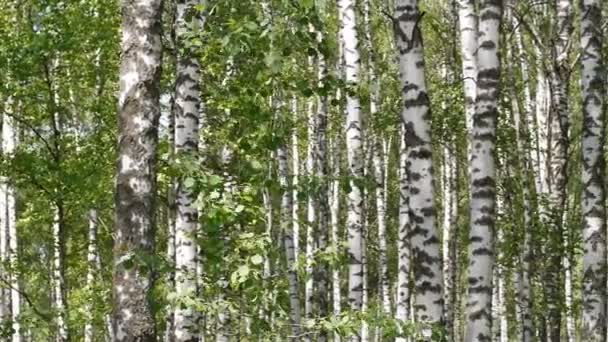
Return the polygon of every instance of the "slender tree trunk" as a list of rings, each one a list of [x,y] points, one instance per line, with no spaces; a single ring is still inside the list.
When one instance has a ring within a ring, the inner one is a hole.
[[[156,184],[155,173],[158,119],[160,115],[159,96],[162,47],[161,46],[161,0],[135,0],[122,2],[122,47],[120,81],[120,92],[118,104],[119,115],[118,164],[116,183],[116,219],[114,249],[113,302],[114,336],[115,342],[154,341],[156,336],[154,318],[149,296],[153,286],[152,272],[145,266],[139,264],[142,256],[151,255],[154,251],[154,201]]]
[[[64,243],[63,239],[65,234],[61,218],[60,207],[58,206],[54,209],[53,230],[53,283],[54,309],[56,313],[56,317],[55,317],[57,329],[56,342],[65,342],[69,341],[68,333],[65,291],[65,276],[63,271],[65,263],[63,249]],[[7,200],[7,210],[9,206]]]
[[[293,239],[292,222],[291,218],[292,212],[291,204],[292,199],[289,190],[288,192],[289,184],[288,156],[285,147],[280,147],[277,152],[277,156],[279,165],[278,170],[279,182],[282,189],[281,202],[281,209],[280,213],[281,219],[281,228],[284,240],[284,245],[287,261],[290,304],[290,310],[291,330],[292,336],[291,341],[299,341],[301,318],[300,310],[298,273],[295,267],[295,255]]]
[[[490,0],[484,0],[480,2],[479,25],[479,32],[477,58],[477,82],[476,107],[472,130],[472,153],[470,163],[470,175],[471,197],[469,260],[468,278],[467,325],[465,341],[469,342],[490,340],[492,323],[491,317],[492,273],[494,263],[493,240],[495,221],[496,179],[495,161],[496,122],[498,115],[498,84],[500,72],[500,61],[498,55],[499,33],[502,9],[500,3]]]
[[[516,94],[516,89],[511,88],[510,92],[513,105],[513,124],[515,128],[517,152],[520,157],[520,176],[523,180],[522,189],[522,198],[524,214],[523,223],[523,238],[519,260],[519,269],[517,273],[517,293],[518,315],[521,331],[520,338],[522,342],[531,342],[534,335],[534,329],[532,317],[533,303],[533,295],[531,285],[531,269],[530,264],[532,257],[531,234],[533,227],[530,187],[530,175],[534,176],[538,169],[530,168],[534,162],[532,156],[539,150],[532,135],[532,127],[534,127],[532,106],[529,94],[528,83],[524,84],[524,111],[525,119],[522,121]],[[525,63],[521,61],[522,78],[526,82],[527,74]],[[522,52],[521,37],[516,29],[516,36],[519,52]],[[524,138],[528,143],[523,143]],[[513,27],[517,27],[516,22]],[[520,53],[518,58],[522,58]]]
[[[97,266],[98,262],[97,241],[97,212],[95,209],[91,209],[88,214],[88,221],[89,225],[88,236],[87,263],[88,263],[87,282],[87,287],[90,291],[94,291],[95,283],[95,276],[99,270]],[[94,342],[95,333],[93,325],[93,318],[92,311],[94,303],[92,302],[87,304],[85,308],[87,316],[87,321],[84,330],[84,342]]]
[[[167,191],[167,259],[172,267],[167,273],[167,284],[169,291],[175,292],[175,276],[176,246],[175,232],[176,209],[176,202],[175,198],[176,194],[176,184],[175,179],[171,179]],[[173,158],[175,149],[175,96],[172,96],[168,122],[168,132],[169,154]],[[167,311],[165,333],[164,338],[165,342],[171,342],[175,341],[174,311],[172,305],[168,304]]]
[[[410,232],[409,203],[409,181],[407,171],[407,150],[405,138],[405,132],[402,127],[400,134],[399,169],[399,215],[398,220],[399,224],[397,253],[398,251],[398,270],[397,289],[396,312],[396,318],[402,322],[410,320],[410,285],[411,259]],[[396,338],[396,342],[409,342],[409,338],[401,338]]]
[[[317,140],[316,134],[317,130],[315,107],[314,103],[311,98],[308,102],[308,141],[306,167],[307,185],[307,214],[305,256],[305,271],[306,277],[304,293],[305,305],[305,317],[311,320],[313,313],[313,294],[314,282],[313,273],[315,228],[317,227],[317,217],[316,209],[317,205],[314,191],[311,186],[316,174],[315,166],[316,162]],[[309,65],[312,69],[314,65],[314,60],[311,56],[309,59]],[[304,339],[309,341],[308,334]]]
[[[368,255],[367,242],[369,238],[370,215],[371,209],[369,204],[371,201],[369,200],[370,196],[368,187],[362,186],[363,210],[363,214],[364,218],[362,228],[362,242],[361,246],[362,254],[362,298],[361,313],[367,313],[369,309],[369,272]],[[364,137],[363,143],[364,159],[364,166],[363,179],[369,179],[369,173],[371,169],[373,152],[373,145]],[[369,342],[369,323],[367,319],[363,319],[361,322],[361,329],[360,336],[361,342]]]
[[[340,183],[342,152],[340,148],[341,135],[340,124],[336,124],[334,130],[337,132],[334,139],[330,136],[330,144],[332,151],[330,158],[332,165],[332,174],[333,178],[331,184],[331,206],[330,210],[331,216],[331,240],[332,248],[337,255],[340,255],[342,250],[340,246],[341,242],[340,235]],[[340,265],[333,264],[332,273],[332,297],[333,315],[338,316],[342,313],[341,272]],[[338,59],[336,65],[336,79],[345,80],[343,38],[342,30],[338,31]],[[345,116],[345,108],[342,101],[342,92],[339,86],[336,90],[335,99],[338,104],[338,109],[339,117]],[[334,335],[334,342],[341,342],[341,336],[337,331]],[[342,11],[338,10],[338,22],[342,24]]]
[[[386,196],[385,187],[387,178],[385,174],[389,171],[384,167],[385,163],[384,147],[383,144],[384,140],[377,136],[372,144],[373,154],[372,160],[373,166],[373,175],[375,182],[375,197],[378,234],[378,256],[379,290],[380,302],[382,309],[385,314],[390,314],[391,310],[390,295],[390,286],[388,276],[386,231],[387,230],[386,221]],[[370,117],[374,117],[378,114],[378,110],[380,99],[380,93],[374,55],[374,50],[371,25],[371,21],[370,0],[363,1],[364,11],[364,21],[365,25],[366,41],[368,49],[368,70],[370,86]]]
[[[17,342],[21,341],[20,323],[19,322],[21,310],[21,302],[20,287],[17,270],[18,256],[18,245],[16,223],[16,204],[15,189],[12,180],[8,179],[2,185],[4,194],[0,195],[6,195],[5,200],[5,207],[0,208],[0,210],[6,210],[4,216],[5,222],[0,222],[6,226],[5,232],[8,243],[6,247],[7,259],[10,264],[10,308],[13,332],[12,335],[12,342]],[[2,149],[5,158],[12,158],[16,147],[16,129],[13,116],[4,115],[2,129]]]
[[[422,35],[419,25],[420,15],[416,1],[397,0],[395,17],[398,21],[395,26],[395,32],[400,61],[399,71],[403,89],[403,108],[401,114],[404,125],[407,151],[407,174],[410,181],[409,196],[409,208],[411,227],[411,241],[414,270],[415,294],[415,318],[424,324],[423,333],[425,339],[430,340],[432,331],[428,325],[437,324],[443,321],[443,281],[439,239],[436,224],[436,210],[434,206],[432,153],[430,123],[430,104],[426,89]]]
[[[10,281],[10,276],[8,264],[9,246],[9,232],[7,222],[6,202],[7,178],[3,176],[0,179],[0,269],[2,281],[5,284]],[[10,289],[5,286],[0,286],[0,319],[3,321],[8,320],[10,315]],[[5,109],[8,113],[3,116],[3,123],[7,116],[12,115],[12,108],[13,104],[12,97],[9,97],[5,103]]]
[[[556,28],[557,35],[552,48],[553,63],[550,75],[552,104],[549,125],[550,132],[549,143],[549,151],[548,196],[550,207],[550,223],[552,231],[550,235],[549,252],[550,257],[545,286],[547,290],[549,326],[549,340],[554,341],[559,341],[561,337],[561,316],[560,303],[563,297],[560,289],[563,285],[561,272],[563,267],[562,258],[566,256],[559,251],[563,249],[564,237],[564,217],[566,213],[566,201],[570,119],[569,118],[568,92],[570,72],[569,61],[570,39],[573,29],[571,0],[557,0],[555,4],[557,13]],[[567,308],[567,312],[571,310]]]
[[[602,53],[603,36],[601,30],[602,19],[601,8],[601,0],[583,0],[581,12],[582,82],[583,101],[582,176],[583,195],[582,208],[583,227],[582,232],[584,246],[583,263],[583,293],[582,338],[586,341],[606,342],[606,309],[607,302],[606,271],[606,233],[605,182],[605,160],[604,156],[605,128],[603,107],[605,95],[605,74]]]
[[[539,47],[535,46],[535,53],[537,60],[536,67],[537,81],[535,98],[536,104],[535,118],[536,124],[537,148],[536,153],[532,153],[534,157],[533,162],[536,166],[536,189],[537,193],[543,196],[547,196],[548,188],[548,138],[548,116],[550,103],[549,84],[545,72],[543,68],[541,59],[543,58],[541,53]],[[540,210],[543,215],[546,215],[547,208],[544,204]]]
[[[506,268],[503,263],[504,255],[503,251],[505,243],[503,227],[497,227],[497,240],[495,249],[498,251],[497,261],[494,266],[492,302],[492,320],[497,323],[492,327],[493,333],[493,341],[498,342],[507,342],[508,338],[508,330],[506,313],[505,292],[506,283],[505,278]],[[497,217],[504,217],[504,201],[505,195],[504,193],[497,196],[496,204],[497,208]],[[505,168],[509,168],[502,159],[501,163]]]
[[[316,159],[316,170],[319,184],[318,193],[316,193],[318,209],[318,223],[316,244],[319,251],[325,251],[328,246],[329,224],[331,220],[329,197],[329,173],[327,127],[328,123],[328,105],[326,96],[320,95],[317,100],[316,135],[317,142]],[[317,285],[316,302],[319,317],[326,318],[328,314],[328,264],[322,260],[319,260],[315,272],[315,281]],[[322,52],[318,56],[317,69],[318,73],[319,87],[323,87],[326,81],[327,71],[326,59]],[[322,329],[317,337],[317,342],[323,342],[327,340],[327,333]],[[323,32],[317,31],[317,42],[322,45],[323,39]]]
[[[176,22],[176,40],[178,49],[177,62],[175,105],[175,154],[179,157],[194,157],[198,151],[199,135],[199,118],[201,106],[201,102],[199,93],[200,67],[198,60],[188,48],[187,37],[191,32],[200,29],[201,21],[196,9],[199,4],[199,0],[191,0],[177,3]],[[183,179],[178,182],[176,191],[175,250],[175,285],[178,298],[194,298],[197,294],[197,250],[196,233],[198,221],[198,212],[194,202],[196,197],[192,190],[187,187]],[[177,305],[174,313],[175,335],[175,340],[179,342],[192,342],[197,341],[197,318],[193,308],[182,305]]]
[[[299,121],[298,103],[296,98],[294,97],[292,101],[292,110],[294,126],[292,134],[292,167],[293,179],[292,184],[293,188],[292,193],[292,225],[294,249],[294,254],[297,261],[300,253],[299,241],[300,237],[299,195],[300,192],[299,187],[300,166],[298,132],[296,125]]]
[[[339,229],[340,225],[340,182],[339,178],[340,172],[340,150],[338,147],[339,142],[336,140],[330,141],[332,153],[331,159],[333,171],[333,178],[330,184],[330,193],[331,203],[330,207],[331,225],[331,245],[332,249],[335,253],[339,253],[340,247]],[[333,315],[337,317],[341,314],[342,305],[341,304],[341,283],[340,270],[339,266],[334,265],[332,272],[332,301]],[[340,342],[341,338],[339,334],[335,332],[334,337],[334,342]]]
[[[348,91],[346,97],[346,121],[345,125],[347,158],[347,174],[349,178],[350,190],[347,197],[347,223],[348,237],[347,241],[349,260],[348,300],[352,311],[357,312],[362,311],[363,289],[363,250],[364,244],[363,229],[363,202],[362,191],[359,181],[363,176],[364,160],[362,145],[363,135],[362,126],[362,118],[359,98]],[[344,51],[345,69],[345,81],[348,86],[355,89],[359,83],[360,61],[358,46],[358,36],[356,28],[355,0],[339,0],[338,5],[341,18],[340,29]],[[350,336],[350,342],[360,341],[360,336]]]
[[[450,142],[443,150],[444,165],[443,170],[444,175],[443,184],[443,207],[444,213],[442,250],[443,262],[444,290],[444,308],[446,329],[448,336],[448,341],[457,341],[456,332],[454,323],[456,314],[456,300],[455,295],[457,290],[456,287],[457,247],[456,221],[457,209],[457,181],[455,147],[454,143]]]

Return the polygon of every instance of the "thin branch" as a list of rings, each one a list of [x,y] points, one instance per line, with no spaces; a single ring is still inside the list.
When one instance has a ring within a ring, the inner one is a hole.
[[[6,280],[4,277],[0,276],[0,282],[4,283],[9,289],[16,291],[20,294],[20,296],[24,298],[30,307],[32,308],[33,312],[44,320],[49,322],[53,320],[52,315],[41,311],[35,306],[34,302],[33,302],[28,294],[22,290],[18,288],[15,288],[10,281]]]

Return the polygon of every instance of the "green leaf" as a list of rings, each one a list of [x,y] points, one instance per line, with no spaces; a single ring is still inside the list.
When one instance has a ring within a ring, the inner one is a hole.
[[[264,258],[261,255],[257,254],[250,258],[251,263],[255,265],[259,265],[263,263],[264,262]]]

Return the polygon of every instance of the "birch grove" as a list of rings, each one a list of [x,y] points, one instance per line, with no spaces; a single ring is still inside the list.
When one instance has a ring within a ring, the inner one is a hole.
[[[189,341],[351,341],[355,342],[476,341],[607,341],[608,265],[605,165],[605,122],[607,89],[605,63],[608,2],[596,0],[513,1],[317,0],[288,1],[212,0],[20,1],[0,1],[0,126],[0,341]]]

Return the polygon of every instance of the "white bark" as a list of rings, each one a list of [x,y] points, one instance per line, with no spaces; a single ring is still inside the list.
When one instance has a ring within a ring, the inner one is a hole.
[[[64,263],[62,249],[61,247],[63,238],[61,228],[59,209],[55,207],[54,211],[53,228],[53,266],[52,270],[53,290],[53,295],[54,301],[53,308],[55,311],[55,322],[57,329],[56,342],[68,342],[68,333],[66,316],[65,281],[63,271]]]
[[[89,222],[88,239],[87,258],[88,268],[86,282],[89,291],[93,291],[95,284],[95,275],[99,272],[98,265],[97,240],[97,212],[95,209],[91,209],[88,214],[88,224]],[[94,303],[87,303],[85,307],[87,318],[84,330],[84,342],[94,342],[94,333],[92,309]]]
[[[460,28],[460,40],[462,56],[462,73],[464,86],[465,102],[465,122],[468,135],[470,150],[470,136],[472,131],[473,119],[475,112],[475,107],[477,71],[476,53],[477,49],[478,23],[477,16],[475,12],[475,0],[458,0],[458,13]]]
[[[115,342],[145,341],[155,339],[155,324],[149,297],[153,280],[151,272],[143,267],[127,267],[134,263],[136,254],[153,254],[154,240],[153,218],[154,214],[154,198],[156,194],[155,170],[157,139],[157,125],[160,114],[159,94],[162,57],[161,28],[162,0],[134,0],[122,2],[122,26],[120,81],[120,89],[118,101],[119,122],[118,143],[118,165],[116,175],[114,255],[113,294],[113,338]]]
[[[411,266],[410,255],[411,251],[410,243],[409,196],[409,180],[407,174],[407,160],[404,128],[400,130],[399,169],[399,223],[397,251],[398,251],[398,270],[397,289],[396,312],[396,318],[403,322],[410,320],[410,287],[409,289]],[[400,338],[396,338],[396,342],[409,342],[410,338]]]
[[[279,165],[278,170],[279,182],[282,189],[281,204],[281,228],[284,240],[284,245],[287,261],[290,304],[290,315],[292,340],[299,341],[301,319],[299,295],[299,283],[297,271],[295,268],[296,264],[293,239],[292,222],[291,218],[292,212],[291,204],[292,199],[288,189],[289,181],[288,157],[285,147],[280,147],[277,152],[278,163]]]
[[[339,179],[340,169],[340,150],[338,147],[338,141],[334,140],[329,142],[333,153],[331,159],[333,171],[333,179],[331,183],[329,191],[331,200],[330,208],[331,224],[331,242],[332,250],[338,254],[340,241],[339,237],[340,201],[340,183]],[[341,280],[339,267],[334,266],[332,270],[332,301],[333,315],[337,317],[341,314],[341,291],[340,280]],[[334,342],[340,342],[341,339],[339,333],[334,333]]]
[[[465,342],[487,341],[492,338],[491,333],[492,321],[491,317],[492,273],[494,263],[493,240],[493,233],[495,222],[496,173],[494,160],[495,156],[496,124],[498,113],[498,84],[500,72],[500,61],[498,56],[499,34],[502,8],[501,3],[490,0],[483,0],[480,4],[480,14],[477,60],[477,84],[476,107],[472,130],[472,152],[470,162],[471,207],[470,220],[470,234],[468,278],[467,324]]]
[[[307,193],[307,217],[306,226],[305,249],[305,274],[307,275],[304,289],[305,309],[305,317],[311,320],[313,312],[313,296],[314,276],[313,278],[314,239],[315,229],[317,224],[316,209],[316,202],[315,195],[311,187],[312,181],[316,176],[316,168],[315,170],[317,145],[316,130],[316,115],[313,101],[309,100],[308,105],[308,127],[307,131],[308,139],[306,167],[306,175],[308,180]],[[312,68],[315,64],[313,58],[309,58],[309,66]],[[304,340],[309,340],[307,335]]]
[[[316,126],[316,163],[315,167],[319,183],[319,187],[316,194],[318,210],[318,215],[316,241],[318,251],[325,252],[328,246],[329,228],[331,219],[329,193],[330,182],[329,177],[330,173],[328,155],[328,139],[327,135],[328,125],[328,102],[326,96],[319,95],[317,99]],[[324,260],[320,260],[317,264],[314,275],[317,288],[316,299],[316,303],[319,317],[326,318],[329,312],[328,303],[328,265]],[[326,59],[322,51],[318,56],[317,64],[318,86],[323,88],[327,75],[327,68]],[[327,333],[322,329],[317,337],[317,342],[322,342],[327,341]],[[323,32],[317,31],[317,41],[320,46],[323,41]]]
[[[358,97],[347,91],[346,98],[346,121],[345,125],[347,156],[347,174],[349,178],[350,188],[347,198],[347,217],[349,268],[348,295],[351,311],[358,312],[362,310],[363,290],[363,249],[364,245],[363,236],[362,190],[358,182],[363,176],[364,157],[362,148],[363,130],[360,103]],[[339,0],[338,5],[341,19],[340,30],[344,50],[345,70],[345,82],[351,89],[356,89],[359,82],[360,60],[358,47],[359,43],[356,27],[355,0]],[[360,341],[360,336],[349,336],[352,342]]]
[[[175,108],[175,153],[178,158],[184,156],[194,157],[198,151],[199,135],[199,119],[201,104],[199,92],[200,66],[198,60],[188,48],[187,35],[200,29],[201,21],[195,7],[200,4],[200,0],[190,0],[182,2],[177,2],[176,13],[176,42],[178,47],[176,81]],[[177,185],[175,209],[175,289],[178,301],[184,298],[194,298],[197,294],[197,264],[198,256],[197,251],[196,234],[198,219],[198,211],[194,203],[196,196],[191,189],[187,188],[184,182],[180,180]],[[175,341],[186,342],[197,340],[197,315],[191,306],[177,305],[174,312],[175,336]]]
[[[294,126],[292,134],[292,169],[293,179],[292,184],[293,188],[292,193],[292,219],[293,223],[292,226],[293,234],[294,252],[296,260],[299,258],[300,252],[299,242],[300,238],[299,197],[299,184],[300,164],[299,151],[298,132],[296,123],[299,121],[299,117],[298,104],[295,96],[292,101],[292,110]]]
[[[387,159],[385,152],[385,140],[377,136],[371,147],[373,150],[372,162],[373,166],[373,176],[375,183],[375,197],[378,237],[378,264],[380,299],[383,312],[388,315],[391,311],[390,292],[390,286],[388,276],[386,231],[387,230],[386,221],[386,204],[387,195],[386,191],[387,175],[388,170],[385,163]],[[370,117],[375,117],[378,112],[380,97],[379,83],[375,65],[374,50],[371,25],[370,0],[364,0],[363,4],[364,8],[364,17],[366,40],[368,51],[368,69],[370,88]]]
[[[583,293],[582,338],[586,341],[606,341],[607,288],[606,249],[605,166],[604,148],[605,138],[604,106],[605,92],[605,74],[602,53],[603,35],[601,31],[602,19],[600,0],[583,0],[581,15],[582,80],[583,104],[583,136],[582,141],[583,161],[581,181],[583,185],[582,205],[583,231],[582,236],[584,245],[583,264]]]
[[[414,269],[415,296],[415,319],[423,324],[422,331],[425,340],[430,340],[432,331],[431,326],[443,322],[443,279],[440,252],[441,247],[436,225],[436,209],[434,205],[434,193],[430,116],[430,103],[426,88],[422,34],[419,25],[420,15],[416,0],[397,0],[396,5],[395,18],[399,21],[395,22],[395,35],[399,52],[399,71],[402,87],[403,107],[401,113],[402,120],[404,124],[407,153],[407,171],[409,182],[409,210],[411,229],[411,244]]]
[[[18,276],[18,272],[16,271],[18,259],[18,245],[16,223],[16,215],[15,190],[11,180],[7,179],[1,185],[3,189],[1,195],[6,196],[4,203],[5,207],[0,207],[0,210],[5,210],[4,217],[5,221],[0,222],[4,227],[0,228],[5,231],[5,244],[7,239],[8,245],[4,246],[7,259],[10,265],[10,307],[13,333],[12,336],[12,342],[17,342],[21,341],[20,325],[19,321],[21,310],[20,286]],[[2,150],[5,158],[12,158],[16,147],[16,129],[14,119],[11,115],[4,115],[2,129]]]
[[[446,328],[448,336],[448,341],[457,341],[454,322],[456,314],[456,273],[458,249],[457,243],[458,239],[456,228],[457,228],[456,216],[457,214],[457,170],[456,172],[457,163],[453,143],[448,143],[443,150],[443,209],[443,224],[442,249],[443,265],[444,287],[444,309]]]

